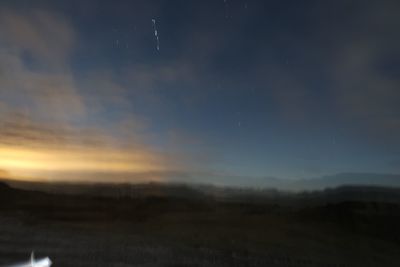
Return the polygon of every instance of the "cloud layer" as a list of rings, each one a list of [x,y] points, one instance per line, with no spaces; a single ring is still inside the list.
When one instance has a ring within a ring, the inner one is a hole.
[[[140,173],[152,171],[162,171],[168,168],[174,168],[172,160],[168,160],[162,153],[149,146],[146,137],[146,123],[132,111],[130,104],[126,99],[127,89],[114,81],[112,75],[104,75],[105,71],[93,71],[87,74],[82,81],[78,81],[72,70],[70,58],[74,51],[77,35],[70,23],[61,15],[39,10],[20,12],[3,8],[0,12],[0,126],[0,166],[16,175],[37,176],[54,180],[67,173],[120,173],[126,177],[128,173]],[[121,110],[112,121],[102,118],[110,110]]]

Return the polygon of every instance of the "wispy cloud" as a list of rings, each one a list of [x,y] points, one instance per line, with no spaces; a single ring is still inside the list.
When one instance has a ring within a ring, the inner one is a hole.
[[[0,98],[11,107],[17,110],[25,110],[44,119],[62,120],[66,121],[85,114],[85,107],[84,100],[80,94],[69,66],[69,57],[72,52],[75,41],[75,33],[71,26],[60,16],[44,11],[34,11],[21,13],[8,9],[1,9],[0,14],[0,30],[1,34],[0,49]]]
[[[29,12],[16,12],[10,9],[0,9],[1,32],[3,44],[7,45],[10,52],[20,53],[22,52],[26,53],[41,64],[45,64],[52,67],[60,67],[65,66],[73,49],[76,39],[75,33],[72,27],[67,20],[57,14],[40,10],[32,10]]]
[[[61,15],[39,10],[24,12],[5,9],[0,11],[0,30],[1,34],[0,51],[0,167],[17,174],[32,175],[41,175],[47,178],[58,178],[60,173],[131,173],[131,179],[136,172],[162,171],[174,167],[172,159],[167,160],[167,156],[150,146],[146,137],[147,125],[144,118],[134,113],[130,102],[125,99],[129,89],[115,81],[111,71],[95,71],[88,73],[79,83],[70,66],[70,58],[74,51],[77,35],[69,22]],[[104,118],[109,109],[118,114],[111,119]],[[168,80],[171,74],[166,71],[164,76]],[[145,86],[150,85],[144,76]]]

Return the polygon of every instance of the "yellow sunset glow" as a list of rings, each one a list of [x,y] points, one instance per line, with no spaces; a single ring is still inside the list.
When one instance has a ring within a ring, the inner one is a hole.
[[[55,149],[43,148],[37,149],[9,147],[0,147],[0,168],[16,174],[22,173],[26,174],[33,173],[44,173],[48,172],[52,173],[63,172],[96,172],[121,173],[155,171],[160,171],[164,169],[164,165],[159,158],[146,151],[139,151],[135,152],[129,151],[120,151],[115,149],[95,148]]]

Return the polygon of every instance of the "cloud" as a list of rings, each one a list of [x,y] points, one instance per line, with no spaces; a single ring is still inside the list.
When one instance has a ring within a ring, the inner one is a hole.
[[[131,66],[123,71],[121,79],[125,81],[127,87],[130,88],[129,93],[134,102],[138,100],[147,102],[152,107],[166,111],[168,110],[170,104],[165,97],[167,94],[173,94],[177,97],[173,99],[173,101],[180,104],[185,102],[189,96],[197,93],[193,90],[193,85],[199,82],[199,73],[193,65],[183,60],[174,60],[174,61],[162,64],[151,66],[143,64],[136,64]]]
[[[95,131],[90,131],[90,129],[79,129],[66,125],[54,123],[44,123],[39,121],[35,121],[28,114],[20,113],[6,113],[1,115],[0,128],[0,144],[5,145],[29,147],[33,148],[42,147],[55,147],[70,146],[82,144],[94,146],[103,143],[99,137],[95,135]]]
[[[66,121],[79,118],[86,114],[84,100],[76,86],[74,77],[69,68],[69,57],[72,53],[75,40],[75,32],[63,17],[49,12],[38,10],[23,13],[8,9],[0,9],[0,16],[0,99],[6,102],[16,110],[27,110],[39,117],[49,120],[61,120]]]
[[[158,171],[173,168],[172,161],[167,159],[163,154],[140,142],[136,137],[132,139],[128,138],[121,140],[99,129],[65,127],[65,126],[53,124],[51,125],[33,121],[26,115],[14,114],[7,122],[3,120],[0,129],[0,167],[11,171],[19,177],[33,177],[59,179],[62,173],[71,173],[76,174],[71,179],[81,179],[85,176],[98,173],[110,174],[109,179],[113,179],[118,172],[126,176],[134,178],[133,174],[139,172]]]
[[[60,15],[41,10],[32,10],[29,12],[16,12],[10,9],[2,9],[0,12],[0,22],[1,36],[2,43],[8,47],[10,51],[15,51],[17,54],[22,52],[27,53],[42,64],[52,67],[62,67],[68,59],[75,43],[75,33],[71,25]]]
[[[372,139],[398,143],[395,138],[400,132],[399,116],[400,90],[400,81],[399,77],[400,40],[397,33],[400,26],[398,15],[399,6],[397,1],[388,1],[361,3],[356,2],[337,1],[330,3],[314,3],[313,8],[303,15],[299,15],[302,23],[301,28],[308,32],[295,32],[292,24],[283,24],[277,32],[273,31],[267,40],[260,41],[265,47],[265,51],[256,50],[260,55],[258,60],[251,65],[252,74],[245,78],[263,86],[263,96],[266,101],[275,107],[284,122],[308,121],[306,129],[313,123],[320,125],[328,124],[357,135]],[[273,55],[278,52],[283,55]]]
[[[355,121],[371,130],[379,131],[383,135],[389,133],[389,129],[396,127],[396,121],[400,118],[398,114],[398,104],[400,100],[398,70],[392,67],[399,63],[395,60],[400,56],[399,48],[400,40],[396,37],[400,24],[397,13],[398,5],[395,1],[385,1],[381,3],[369,3],[365,5],[359,5],[357,11],[350,16],[345,16],[341,23],[335,23],[322,19],[321,27],[331,29],[321,35],[326,39],[332,40],[330,54],[323,59],[330,63],[328,70],[332,81],[332,95],[339,113],[341,113],[343,118],[350,121]]]
[[[150,145],[148,126],[146,119],[135,113],[129,98],[130,90],[128,86],[117,81],[115,74],[109,70],[92,70],[82,73],[82,79],[78,80],[72,71],[70,59],[74,52],[77,36],[71,24],[61,15],[49,11],[35,10],[24,12],[8,9],[0,9],[0,163],[0,168],[10,171],[21,177],[58,178],[63,173],[85,174],[106,173],[110,174],[110,180],[117,173],[127,173],[160,171],[174,167],[174,159],[170,158]],[[177,79],[171,71],[160,70],[162,80]],[[143,85],[148,85],[154,77],[148,79]]]
[[[9,172],[5,170],[0,169],[0,179],[9,178],[11,176]]]

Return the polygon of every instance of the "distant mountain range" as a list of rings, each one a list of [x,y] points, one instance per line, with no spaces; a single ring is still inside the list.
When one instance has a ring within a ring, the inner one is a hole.
[[[299,180],[294,182],[290,184],[288,189],[299,190],[321,190],[327,188],[332,188],[349,185],[354,186],[371,186],[394,187],[400,187],[400,175],[392,174],[385,174],[363,173],[342,173],[340,174],[326,176],[318,178],[310,179]]]
[[[238,178],[236,176],[232,178],[228,176],[224,178],[225,183],[217,179],[219,185],[197,182],[181,182],[183,179],[171,177],[166,183],[176,187],[189,186],[192,188],[201,188],[207,191],[221,191],[216,188],[224,188],[225,191],[229,189],[260,189],[272,191],[275,190],[287,192],[296,192],[322,190],[329,188],[334,188],[342,186],[368,186],[391,187],[400,187],[400,174],[357,173],[340,173],[338,174],[306,179],[283,179],[271,177],[266,177],[248,178],[249,182],[244,183],[245,177]],[[76,190],[84,192],[86,187],[79,183],[67,183],[56,182],[52,183],[40,182],[25,182],[10,180],[6,174],[0,171],[0,180],[5,180],[16,187],[39,190],[50,191],[58,191],[62,190],[66,193],[75,193]],[[141,191],[146,189],[142,187],[147,183],[134,184],[136,183],[128,184],[130,183],[122,184],[101,182],[96,184],[99,192],[108,191],[110,187],[120,190],[122,195],[129,187],[136,188],[141,187]],[[213,181],[213,177],[205,177],[202,180],[200,176],[196,181]],[[152,182],[153,188],[158,183]],[[230,186],[223,186],[228,183]],[[63,183],[63,187],[59,186]],[[79,187],[75,186],[79,184]]]
[[[338,173],[340,174],[330,175],[320,177],[304,179],[283,179],[271,177],[256,178],[252,178],[251,184],[257,185],[261,188],[270,188],[282,191],[292,191],[296,192],[307,191],[322,190],[328,188],[333,188],[341,186],[371,186],[394,187],[400,187],[400,174],[389,174],[367,173]]]
[[[309,203],[352,201],[371,201],[400,203],[400,175],[361,174],[349,173],[330,176],[317,179],[291,181],[274,179],[274,186],[254,188],[236,187],[227,187],[199,184],[167,183],[119,184],[105,184],[41,183],[33,182],[7,181],[8,185],[1,184],[0,189],[4,192],[10,192],[10,186],[19,193],[30,191],[38,191],[55,194],[80,195],[91,197],[134,198],[145,198],[150,197],[201,200],[215,200],[249,202],[276,202],[282,204],[290,204],[298,202]]]

